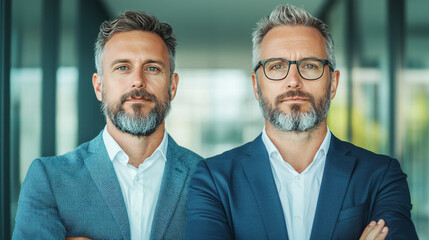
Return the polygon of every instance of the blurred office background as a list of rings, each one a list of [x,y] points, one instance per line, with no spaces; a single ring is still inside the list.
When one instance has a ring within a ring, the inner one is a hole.
[[[13,228],[19,190],[31,161],[36,157],[61,154],[72,150],[81,143],[89,140],[98,134],[105,124],[92,88],[91,77],[95,69],[93,59],[93,46],[101,21],[115,17],[124,10],[143,10],[153,14],[172,25],[178,39],[177,58],[177,71],[180,77],[178,93],[167,121],[167,130],[180,144],[206,157],[216,154],[254,139],[263,129],[263,119],[253,94],[251,82],[251,33],[257,21],[268,14],[278,4],[291,3],[304,8],[330,25],[336,44],[336,56],[341,76],[339,90],[333,102],[328,119],[329,127],[336,136],[373,151],[397,157],[408,177],[413,205],[413,219],[421,239],[429,239],[429,18],[427,13],[429,0],[295,0],[291,1],[267,0],[208,1],[190,0],[161,0],[157,1],[133,0],[0,0],[0,41],[1,45],[0,60],[0,140],[0,195],[1,239],[8,239]]]

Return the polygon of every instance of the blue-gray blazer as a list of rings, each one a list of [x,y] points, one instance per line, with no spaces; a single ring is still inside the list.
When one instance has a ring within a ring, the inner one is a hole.
[[[74,151],[61,156],[40,158],[33,161],[21,189],[14,229],[13,239],[63,239],[67,236],[82,236],[94,239],[130,239],[130,227],[126,207],[117,177],[100,133],[95,139],[81,145]],[[156,207],[151,234],[151,239],[182,239],[185,227],[185,217],[187,205],[188,186],[197,163],[202,158],[194,153],[177,145],[169,135],[168,142],[167,158],[158,201]]]

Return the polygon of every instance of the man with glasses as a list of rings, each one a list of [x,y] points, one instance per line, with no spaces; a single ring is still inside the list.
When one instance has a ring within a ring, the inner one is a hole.
[[[340,74],[335,68],[334,45],[327,25],[303,10],[289,5],[277,7],[268,17],[261,20],[253,34],[253,58],[254,70],[252,77],[254,94],[260,105],[265,119],[265,127],[262,132],[254,141],[199,163],[196,173],[190,184],[185,239],[331,239],[383,239],[387,236],[393,239],[418,239],[410,214],[411,207],[410,196],[405,174],[401,170],[398,161],[387,156],[378,155],[337,139],[329,130],[326,120],[331,99],[335,98]]]

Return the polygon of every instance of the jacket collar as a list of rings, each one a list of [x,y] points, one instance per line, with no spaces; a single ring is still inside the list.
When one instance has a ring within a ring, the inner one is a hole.
[[[356,158],[349,155],[348,154],[350,150],[339,139],[332,135],[331,142],[327,157],[317,205],[313,227],[310,239],[332,239],[335,227],[343,202],[355,164]]]
[[[157,205],[155,211],[151,233],[151,239],[163,239],[172,218],[175,212],[186,183],[190,170],[185,160],[180,145],[179,147],[169,134],[168,136],[167,160],[166,162],[159,195]]]
[[[311,239],[331,239],[334,231],[337,220],[348,186],[351,175],[355,165],[356,158],[348,155],[349,149],[337,138],[331,134],[331,141],[326,160],[325,168],[320,191],[310,240]],[[259,208],[266,231],[268,239],[288,239],[287,230],[280,200],[278,194],[273,176],[268,154],[260,135],[252,142],[248,146],[245,150],[244,156],[241,161],[245,174],[253,192]]]
[[[272,171],[267,151],[262,141],[261,134],[255,140],[247,145],[248,146],[244,153],[244,157],[240,158],[243,169],[255,197],[266,231],[267,239],[288,239],[285,220],[279,196],[277,190]]]
[[[107,151],[103,142],[102,133],[100,133],[97,137],[90,142],[88,149],[90,156],[84,159],[84,161],[90,174],[113,216],[119,226],[124,239],[130,239],[130,228],[128,216],[122,193],[115,171],[107,153]]]

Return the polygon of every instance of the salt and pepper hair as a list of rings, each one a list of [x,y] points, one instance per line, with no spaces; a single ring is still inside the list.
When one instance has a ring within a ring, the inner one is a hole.
[[[177,43],[171,27],[168,23],[160,22],[159,19],[154,16],[144,12],[127,11],[121,14],[119,17],[112,21],[105,21],[101,24],[99,33],[95,45],[95,62],[97,73],[102,75],[102,60],[104,47],[106,43],[115,33],[132,31],[135,30],[150,32],[157,34],[162,38],[168,48],[170,63],[170,76],[172,75],[175,69],[175,50]]]
[[[263,39],[268,32],[275,27],[280,26],[306,26],[313,27],[319,31],[322,35],[325,41],[326,54],[334,69],[335,69],[336,63],[334,53],[334,42],[331,35],[328,27],[325,23],[318,19],[314,17],[303,9],[288,4],[278,6],[273,10],[269,16],[262,19],[258,22],[256,27],[252,35],[253,37],[253,57],[252,62],[254,67],[258,63],[260,56],[260,46]]]

